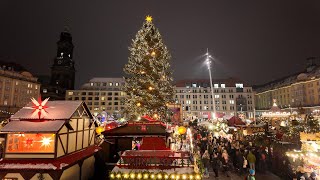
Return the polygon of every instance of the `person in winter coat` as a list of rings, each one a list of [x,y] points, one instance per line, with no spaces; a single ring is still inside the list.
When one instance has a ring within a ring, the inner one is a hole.
[[[213,170],[215,174],[215,177],[219,177],[218,171],[219,173],[220,162],[218,158],[218,155],[214,152],[212,156],[211,165]]]
[[[224,150],[222,154],[222,164],[223,170],[227,177],[231,177],[229,175],[229,156],[226,150]]]
[[[256,157],[255,156],[250,150],[248,156],[247,154],[247,159],[249,163],[250,169],[256,170],[255,169]]]
[[[209,174],[208,169],[210,166],[210,156],[208,152],[208,150],[205,150],[204,154],[202,156],[202,161],[205,169],[204,176],[205,177],[209,177]]]

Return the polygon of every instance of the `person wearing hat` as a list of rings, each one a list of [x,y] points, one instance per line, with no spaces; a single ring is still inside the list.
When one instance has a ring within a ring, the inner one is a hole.
[[[251,169],[249,170],[249,174],[246,178],[246,180],[255,180],[255,170]]]

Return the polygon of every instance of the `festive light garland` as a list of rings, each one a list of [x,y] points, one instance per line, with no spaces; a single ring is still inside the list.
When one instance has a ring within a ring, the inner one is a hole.
[[[111,172],[109,176],[111,180],[112,179],[120,180],[125,179],[138,180],[142,179],[147,180],[153,179],[151,180],[201,180],[202,178],[201,174],[193,173],[188,174],[188,173],[179,174],[175,174],[175,173],[170,174],[163,172],[156,173],[150,172],[146,171],[148,172],[131,172],[127,173],[119,172]]]

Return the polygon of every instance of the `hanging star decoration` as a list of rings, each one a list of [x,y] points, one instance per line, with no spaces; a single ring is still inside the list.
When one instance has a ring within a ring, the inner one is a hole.
[[[33,106],[31,108],[33,109],[32,116],[38,115],[39,120],[41,117],[41,115],[46,115],[48,112],[45,110],[49,107],[45,105],[48,103],[46,102],[48,102],[49,98],[47,98],[43,101],[41,100],[41,96],[40,98],[39,96],[38,101],[36,99],[32,98],[31,99],[31,100],[33,104]]]
[[[25,141],[26,146],[29,148],[33,145],[33,139],[29,138]]]

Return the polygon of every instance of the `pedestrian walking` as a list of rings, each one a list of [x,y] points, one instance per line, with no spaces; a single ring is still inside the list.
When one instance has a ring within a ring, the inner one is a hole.
[[[208,150],[205,150],[204,154],[202,156],[202,161],[205,169],[204,176],[205,178],[209,178],[209,174],[208,170],[210,169],[208,169],[210,166],[210,156],[208,152]]]
[[[248,156],[247,154],[247,159],[249,163],[250,169],[256,170],[255,169],[256,157],[255,156],[250,150]]]
[[[213,170],[215,174],[215,177],[219,177],[219,174],[220,162],[218,158],[218,155],[214,152],[212,157],[211,164]]]

